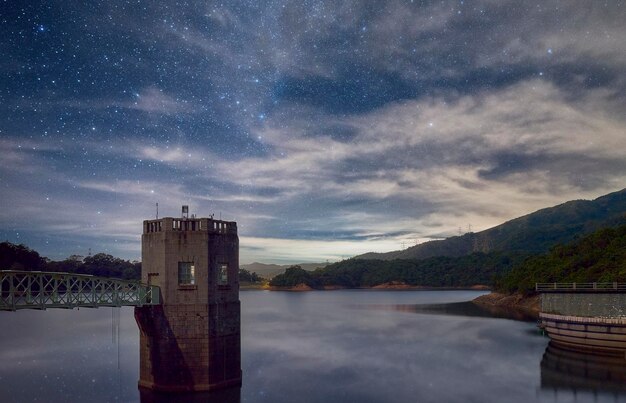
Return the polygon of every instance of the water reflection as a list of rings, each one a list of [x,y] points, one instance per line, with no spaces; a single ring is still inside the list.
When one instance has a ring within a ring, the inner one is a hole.
[[[480,305],[470,302],[462,302],[438,304],[388,304],[352,305],[350,308],[365,309],[389,310],[422,314],[441,315],[448,315],[468,317],[475,317],[496,318],[509,319],[526,322],[537,322],[538,316],[535,312],[528,310],[495,306]]]
[[[121,308],[119,322],[109,309],[25,311],[0,315],[0,373],[0,403],[19,403],[28,401],[109,403],[113,402],[230,402],[289,403],[296,402],[326,403],[361,402],[365,403],[404,402],[437,403],[442,402],[520,403],[535,402],[605,402],[626,401],[624,361],[546,349],[548,338],[528,336],[539,333],[532,317],[491,311],[467,302],[481,294],[474,292],[346,291],[304,293],[242,292],[242,353],[243,387],[207,393],[181,395],[156,393],[137,389],[139,374],[139,331],[131,308]],[[493,320],[494,316],[526,320]]]
[[[223,389],[212,392],[180,393],[162,393],[143,388],[139,389],[141,403],[241,403],[241,387],[235,387],[233,388]]]
[[[626,359],[622,356],[618,357],[599,355],[595,353],[587,353],[563,349],[550,343],[545,351],[541,364],[541,389],[565,390],[579,392],[607,392],[616,394],[622,398],[626,397]]]

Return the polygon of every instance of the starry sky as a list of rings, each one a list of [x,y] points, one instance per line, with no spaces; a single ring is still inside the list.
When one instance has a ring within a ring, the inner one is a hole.
[[[155,217],[158,202],[160,216],[180,216],[180,205],[188,204],[193,214],[238,221],[241,262],[292,263],[310,261],[334,261],[369,251],[388,251],[469,231],[479,231],[527,213],[573,199],[589,199],[626,187],[626,5],[624,1],[261,1],[72,1],[4,1],[0,3],[0,239],[24,244],[55,260],[74,254],[104,252],[128,259],[140,259],[141,221]]]

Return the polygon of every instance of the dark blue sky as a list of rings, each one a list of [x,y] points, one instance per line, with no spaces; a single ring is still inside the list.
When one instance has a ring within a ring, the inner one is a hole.
[[[626,186],[626,7],[623,1],[442,1],[390,1],[386,2],[316,1],[166,2],[110,1],[7,1],[0,3],[0,161],[0,238],[25,244],[53,259],[102,251],[126,258],[139,258],[141,221],[154,216],[157,201],[162,215],[178,215],[183,203],[199,216],[211,214],[240,223],[241,261],[288,262],[335,260],[368,251],[387,251],[467,230],[479,231],[515,217],[571,199],[592,198]]]

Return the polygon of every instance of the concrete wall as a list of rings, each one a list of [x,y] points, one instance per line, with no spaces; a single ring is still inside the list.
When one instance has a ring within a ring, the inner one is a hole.
[[[615,318],[626,317],[626,294],[622,293],[584,293],[580,292],[578,293],[543,293],[541,296],[542,312],[570,316],[597,317]]]

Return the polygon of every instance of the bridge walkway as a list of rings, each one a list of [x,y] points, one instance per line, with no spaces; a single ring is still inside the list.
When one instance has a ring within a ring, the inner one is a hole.
[[[140,283],[139,281],[126,280],[79,274],[56,272],[24,271],[5,270],[0,272],[0,310],[11,311],[22,309],[34,309],[92,307],[112,307],[156,305],[160,305],[160,292],[159,287]]]

